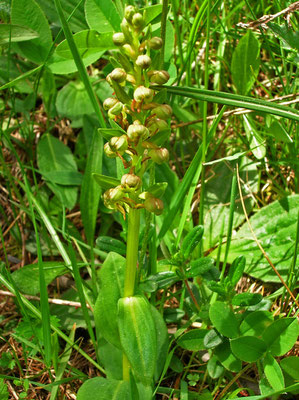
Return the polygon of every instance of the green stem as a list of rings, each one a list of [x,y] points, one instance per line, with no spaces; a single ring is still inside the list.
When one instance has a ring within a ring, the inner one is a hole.
[[[137,268],[138,252],[139,237],[140,217],[140,210],[131,208],[128,213],[128,223],[127,244],[126,267],[125,277],[124,292],[124,297],[133,296],[135,287],[135,280]]]
[[[135,285],[135,281],[137,269],[138,253],[139,236],[140,218],[140,210],[136,209],[130,208],[128,215],[128,223],[127,244],[126,267],[125,275],[124,292],[124,297],[134,296]],[[130,365],[126,355],[123,352],[123,379],[129,382],[130,376]]]
[[[165,47],[166,29],[167,16],[168,10],[168,0],[163,0],[162,5],[161,27],[161,37],[163,41],[162,43],[162,47],[160,51],[159,68],[162,69],[163,69],[164,61]]]

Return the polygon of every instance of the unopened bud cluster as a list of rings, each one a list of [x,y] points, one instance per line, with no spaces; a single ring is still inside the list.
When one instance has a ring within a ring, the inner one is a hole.
[[[104,146],[105,155],[110,158],[119,157],[129,172],[123,176],[119,186],[108,190],[103,194],[104,204],[110,209],[116,209],[122,212],[124,216],[128,207],[143,208],[160,216],[163,210],[163,203],[161,199],[154,197],[150,192],[142,192],[147,196],[140,196],[142,189],[142,178],[144,173],[152,163],[161,164],[168,161],[169,157],[168,149],[155,145],[155,136],[169,130],[169,123],[172,113],[171,107],[167,104],[160,104],[155,99],[155,86],[167,83],[170,77],[168,72],[157,68],[158,52],[162,47],[163,43],[161,38],[152,36],[150,27],[146,27],[146,18],[145,13],[138,10],[130,5],[125,8],[124,15],[121,25],[121,31],[113,34],[113,41],[118,50],[110,60],[114,68],[107,76],[106,80],[112,87],[115,97],[109,97],[104,101],[103,106],[111,120],[119,125],[121,134],[110,139]]]

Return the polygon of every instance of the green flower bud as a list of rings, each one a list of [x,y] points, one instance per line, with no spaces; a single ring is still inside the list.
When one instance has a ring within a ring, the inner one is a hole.
[[[139,56],[138,56],[135,62],[137,66],[142,67],[140,68],[147,69],[151,64],[151,58],[149,56],[145,55],[141,55]]]
[[[125,70],[121,68],[116,68],[107,76],[111,79],[109,80],[115,81],[119,83],[121,83],[125,81],[127,75]]]
[[[125,37],[123,33],[122,32],[118,32],[118,33],[113,34],[112,40],[113,38],[113,43],[117,46],[123,46],[121,45],[125,44]]]
[[[134,14],[136,13],[136,10],[134,6],[130,5],[129,5],[125,7],[124,14],[124,18],[129,22],[131,22]]]
[[[156,107],[153,110],[152,108],[151,114],[156,116],[156,117],[161,119],[166,120],[170,118],[172,114],[172,109],[169,105],[165,104],[163,104]]]
[[[132,174],[126,174],[122,176],[121,181],[121,185],[124,191],[129,192],[131,192],[137,190],[141,187],[142,183],[141,179],[136,175]]]
[[[155,37],[151,38],[148,42],[148,45],[151,49],[156,50],[158,50],[162,48],[163,40],[159,37]]]
[[[154,119],[152,119],[148,122],[147,127],[149,130],[151,136],[155,134],[160,131],[168,128],[168,123],[164,120],[156,118]]]
[[[159,71],[158,70],[151,72],[150,76],[150,80],[152,83],[161,84],[165,84],[169,80],[170,76],[168,72],[163,70]]]
[[[149,103],[153,100],[154,92],[152,89],[144,87],[145,86],[139,86],[134,92],[134,97],[135,101],[140,102],[143,100],[147,103]]]
[[[112,209],[116,209],[116,202],[120,200],[124,197],[125,193],[124,193],[122,188],[119,184],[119,186],[109,189],[103,194],[103,198],[104,204],[107,208]]]
[[[140,121],[136,121],[131,125],[129,126],[127,130],[127,134],[130,140],[134,141],[139,139],[140,138],[144,139],[148,137],[149,135],[149,130],[143,125],[138,122]]]
[[[132,59],[136,59],[136,52],[133,47],[129,44],[124,44],[122,47],[126,55],[130,57]]]
[[[136,30],[142,30],[145,25],[145,21],[142,14],[140,13],[135,13],[132,18],[132,24]]]
[[[127,136],[125,135],[123,135],[119,137],[112,137],[109,142],[110,147],[112,151],[119,152],[125,152],[123,151],[127,150],[128,146]]]
[[[169,153],[167,149],[165,148],[160,148],[158,149],[153,149],[149,151],[149,155],[152,160],[156,163],[158,164],[162,164],[164,162],[169,160]]]
[[[152,212],[156,215],[161,215],[163,211],[164,208],[163,201],[160,199],[152,197],[150,197],[144,201],[144,207],[147,211]]]
[[[105,99],[103,103],[103,108],[106,110],[108,110],[115,106],[119,101],[117,100],[119,99],[114,98],[110,98],[112,97]]]
[[[110,108],[108,112],[108,116],[109,118],[114,119],[116,115],[118,115],[122,112],[123,108],[123,103],[122,103],[118,101],[114,106]]]
[[[106,143],[105,143],[104,147],[104,151],[107,157],[112,158],[116,158],[117,156],[117,155],[111,148],[108,142]]]

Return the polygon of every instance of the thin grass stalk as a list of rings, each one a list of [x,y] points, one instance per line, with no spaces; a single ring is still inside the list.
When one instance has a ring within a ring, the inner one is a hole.
[[[206,169],[204,164],[206,159],[207,143],[208,121],[207,122],[208,107],[208,103],[206,100],[203,104],[203,120],[202,143],[202,155],[201,162],[202,166],[201,175],[201,189],[200,194],[199,217],[199,225],[203,225],[204,217],[204,207],[205,185],[205,171]],[[206,37],[205,64],[204,79],[204,87],[207,91],[209,80],[209,64],[210,30],[210,21],[211,17],[210,12],[210,7],[211,5],[210,0],[208,0],[207,9],[207,14]],[[200,245],[203,252],[202,241]]]
[[[72,263],[73,274],[76,285],[77,291],[78,289],[78,294],[80,301],[85,322],[86,322],[87,329],[92,342],[97,354],[97,344],[92,327],[91,322],[90,316],[86,305],[87,301],[85,297],[83,287],[79,270],[77,263],[76,256],[74,250],[71,245],[72,244],[69,244],[68,253],[70,254],[70,258]]]
[[[162,0],[162,6],[161,25],[161,30],[162,46],[160,50],[159,63],[159,69],[162,69],[163,71],[164,62],[165,48],[166,30],[166,26],[168,10],[168,0]]]
[[[87,72],[76,45],[72,34],[63,12],[60,0],[54,0],[55,6],[60,19],[63,30],[67,41],[73,56],[73,58],[78,69],[79,74],[84,85],[87,93],[90,99],[101,126],[103,128],[106,126],[99,104],[89,79]]]
[[[172,9],[174,21],[174,25],[178,50],[180,60],[180,64],[181,68],[182,69],[184,61],[183,50],[181,36],[180,28],[178,20],[178,13],[177,4],[177,0],[171,0]]]

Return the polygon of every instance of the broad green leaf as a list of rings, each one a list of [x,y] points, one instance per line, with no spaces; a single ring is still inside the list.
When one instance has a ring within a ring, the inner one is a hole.
[[[88,28],[88,26],[85,20],[84,13],[84,2],[78,2],[78,0],[63,0],[62,7],[67,17],[70,16],[68,23],[72,31],[75,32],[81,31]],[[42,8],[50,23],[56,26],[61,27],[61,23],[56,9],[54,1],[44,0],[38,0],[40,7]]]
[[[209,375],[212,379],[216,379],[220,377],[224,371],[224,369],[223,367],[218,360],[218,359],[214,354],[209,360],[207,366],[208,373]]]
[[[33,89],[29,78],[39,71],[41,70],[41,66],[30,70],[28,70],[27,66],[21,65],[15,59],[10,56],[5,57],[3,54],[0,58],[0,82],[2,86],[0,86],[0,90],[3,90],[12,87],[17,91],[21,93],[32,93]],[[8,71],[8,64],[10,67]]]
[[[47,65],[51,71],[55,74],[61,75],[73,73],[77,71],[78,70],[75,61],[72,59],[66,59],[60,56],[59,56],[55,51],[53,55],[52,55],[47,63]],[[89,55],[89,56],[82,58],[82,61],[85,67],[86,67],[97,61],[104,53],[104,52],[100,53],[94,53]]]
[[[157,342],[155,326],[150,304],[147,299],[141,296],[132,296],[130,297],[120,298],[118,302],[118,315],[117,320],[121,345],[123,350],[127,357],[136,378],[146,385],[150,385],[154,375],[156,367],[157,355]]]
[[[37,264],[29,264],[15,271],[11,275],[15,284],[20,291],[26,294],[32,295],[36,295],[40,292],[39,281],[39,268]],[[47,286],[49,284],[57,277],[65,274],[68,270],[63,262],[47,261],[42,262],[44,272],[45,282]]]
[[[264,158],[266,154],[266,148],[265,141],[260,135],[253,120],[248,116],[244,114],[243,116],[244,126],[246,134],[247,139],[249,143],[250,148],[254,156],[259,160]]]
[[[236,306],[245,307],[252,306],[257,304],[260,303],[263,298],[261,294],[257,293],[250,293],[246,292],[248,293],[240,293],[235,295],[232,299],[232,305]]]
[[[269,26],[272,31],[274,32],[276,36],[278,36],[282,43],[284,48],[289,50],[292,49],[296,51],[297,53],[299,50],[299,45],[298,40],[299,38],[298,31],[291,29],[293,28],[286,25],[287,24],[279,25],[274,22],[269,22]]]
[[[250,90],[255,81],[256,77],[258,73],[260,63],[259,56],[260,47],[259,42],[254,35],[250,29],[249,29],[245,36],[242,37],[234,51],[232,59],[231,70],[232,74],[232,78],[235,85],[239,94],[246,95]]]
[[[98,132],[96,128],[94,128],[92,144],[88,155],[86,167],[81,189],[80,204],[81,215],[85,233],[88,243],[93,244],[94,239],[96,222],[101,191],[99,187],[93,178],[93,173],[102,173],[102,161],[103,143],[103,139]]]
[[[207,250],[213,247],[218,241],[223,222],[226,228],[228,225],[230,204],[231,186],[234,172],[235,162],[227,163],[222,162],[211,167],[212,178],[207,181],[206,186],[204,208],[205,219],[204,222],[204,235],[203,239],[204,247]],[[248,158],[243,158],[240,166],[240,177],[245,184],[242,188],[246,210],[250,213],[254,204],[254,200],[250,194],[257,189],[258,175],[256,165],[251,162]],[[234,210],[233,228],[238,227],[245,219],[244,213],[241,205],[239,193],[238,192],[236,199]],[[223,235],[226,235],[226,230]]]
[[[123,354],[122,350],[121,350],[105,340],[101,335],[101,332],[97,332],[97,338],[99,358],[105,369],[107,378],[121,380],[123,376],[122,361]]]
[[[30,60],[38,64],[44,62],[50,50],[52,43],[52,37],[48,22],[41,8],[35,0],[13,0],[11,8],[11,23],[15,25],[19,25],[34,31],[40,36],[27,42],[18,43],[17,46],[21,54]]]
[[[117,10],[113,1],[109,0],[101,1],[103,0],[86,0],[85,5],[85,13],[86,19],[90,28],[95,30],[100,33],[113,32],[119,32],[120,28],[121,18]]]
[[[299,379],[299,358],[295,356],[289,356],[280,360],[280,366],[283,370],[286,373],[293,379],[298,381]]]
[[[297,218],[297,214],[299,203],[299,195],[292,195],[269,205],[264,207],[251,217],[250,221],[253,231],[272,262],[284,279],[287,278],[289,268],[294,252]],[[248,224],[244,224],[232,239],[227,262],[231,263],[238,256],[243,255],[246,259],[246,265],[245,272],[254,277],[265,281],[276,282],[281,282],[277,276],[261,253],[251,234]],[[221,261],[224,257],[224,250],[221,253]]]
[[[62,175],[67,171],[77,172],[77,166],[74,158],[71,152],[71,150],[56,138],[48,134],[44,134],[38,143],[37,150],[37,162],[39,169],[42,174],[55,171],[58,173],[63,170]],[[67,208],[72,209],[76,203],[78,188],[70,186],[62,186],[50,181],[46,181],[51,190],[59,197],[61,201]]]
[[[118,400],[132,400],[130,387],[130,383],[127,381],[111,379],[100,377],[96,377],[91,379],[86,380],[79,390],[77,396],[77,400],[86,400],[90,399],[95,400],[105,400],[109,399]]]
[[[230,340],[230,345],[232,351],[236,357],[243,361],[250,362],[254,362],[261,358],[267,350],[267,345],[264,341],[253,336],[242,336],[237,338]]]
[[[161,14],[162,10],[162,4],[154,4],[156,5],[145,7],[140,9],[140,12],[145,12],[145,24],[147,25],[151,22],[157,17]]]
[[[204,338],[204,347],[208,349],[216,347],[223,342],[223,338],[216,329],[212,329],[208,331]]]
[[[43,172],[43,178],[47,180],[53,183],[54,183],[67,186],[74,186],[81,185],[83,177],[82,174],[77,171],[65,170],[62,170],[58,171],[53,171]]]
[[[296,318],[282,318],[275,321],[267,327],[262,336],[264,341],[266,342],[270,352],[274,356],[281,356],[288,352],[294,345],[298,337],[299,331],[299,326],[298,322]]]
[[[240,333],[244,336],[254,336],[258,337],[262,335],[265,329],[272,323],[274,318],[272,314],[273,313],[271,313],[267,311],[256,311],[252,313],[251,313],[245,317],[240,326]]]
[[[209,316],[213,325],[222,335],[230,338],[234,338],[239,335],[238,328],[239,328],[239,324],[237,319],[229,305],[227,303],[216,301],[210,307],[209,312]]]
[[[85,114],[92,114],[94,111],[93,106],[89,97],[86,91],[84,84],[80,81],[71,81],[61,89],[57,95],[56,104],[57,111],[61,116],[66,117],[70,119],[77,120]]]
[[[99,58],[106,50],[110,50],[116,48],[112,40],[112,33],[99,34],[96,30],[85,30],[75,34],[73,37],[78,50],[81,57],[83,59],[92,55],[97,54]],[[73,59],[73,56],[68,44],[67,40],[62,41],[56,49],[57,55],[65,59]]]
[[[126,255],[126,245],[121,241],[117,239],[111,237],[105,236],[99,236],[96,240],[96,246],[101,250],[108,253],[113,251],[114,252],[124,256]]]
[[[97,183],[103,190],[107,190],[120,184],[120,180],[117,179],[112,177],[94,173],[93,176],[93,177]]]
[[[118,326],[117,323],[117,306],[118,300],[122,297],[123,293],[125,262],[125,258],[116,253],[111,252],[104,262],[99,272],[99,288],[100,286],[99,294],[97,298],[94,310],[94,318],[97,329],[106,340],[115,346],[119,348],[121,347],[120,343]]]
[[[279,390],[284,389],[285,386],[284,379],[281,369],[278,363],[273,356],[271,356],[268,352],[263,360],[263,366],[264,372],[268,381],[274,390]]]
[[[180,337],[177,342],[178,345],[183,348],[190,351],[196,351],[205,349],[204,342],[204,338],[208,331],[204,329],[194,329],[188,332],[187,332]]]
[[[228,340],[226,340],[214,349],[214,353],[217,358],[224,367],[230,371],[234,372],[238,372],[240,371],[242,367],[242,363],[240,359],[235,357],[231,350],[230,345]]]
[[[5,24],[0,24],[0,45],[1,45],[12,42],[20,42],[34,39],[40,36],[38,33],[29,28],[17,25]]]
[[[126,132],[121,129],[115,129],[103,128],[99,128],[98,130],[101,135],[108,141],[113,137],[117,136],[118,137],[124,134]]]

